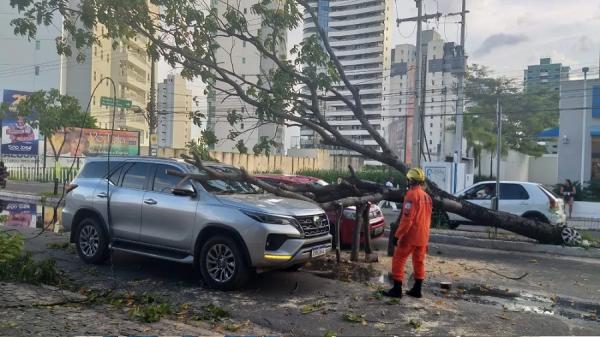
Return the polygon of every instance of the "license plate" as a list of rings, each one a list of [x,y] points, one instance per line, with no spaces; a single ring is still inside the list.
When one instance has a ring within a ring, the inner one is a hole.
[[[316,248],[311,251],[311,257],[316,257],[324,255],[327,253],[328,247],[323,247],[319,248]]]

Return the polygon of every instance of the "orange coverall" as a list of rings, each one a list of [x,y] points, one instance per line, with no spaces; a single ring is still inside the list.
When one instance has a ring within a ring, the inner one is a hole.
[[[425,277],[425,258],[429,237],[432,209],[432,200],[419,184],[410,188],[405,196],[403,205],[402,214],[394,237],[399,240],[394,253],[392,263],[392,275],[394,280],[402,282],[404,277],[404,267],[408,256],[412,254],[412,258],[414,274],[414,279],[423,280]]]

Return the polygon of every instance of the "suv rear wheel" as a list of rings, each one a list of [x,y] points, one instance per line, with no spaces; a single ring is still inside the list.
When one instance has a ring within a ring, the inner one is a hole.
[[[107,259],[109,254],[108,243],[108,236],[102,226],[96,218],[88,217],[80,221],[77,227],[76,238],[76,244],[77,252],[81,259],[86,263],[99,264],[103,262]]]
[[[248,280],[250,271],[248,267],[243,253],[238,243],[230,238],[218,235],[207,240],[202,246],[200,250],[199,268],[204,280],[209,287],[221,290],[233,290],[242,287]]]

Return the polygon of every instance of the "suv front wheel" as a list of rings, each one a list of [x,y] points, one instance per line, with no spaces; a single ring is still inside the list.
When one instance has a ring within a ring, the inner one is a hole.
[[[203,278],[209,287],[221,290],[233,290],[242,287],[248,280],[250,271],[248,267],[241,249],[237,242],[225,236],[217,235],[207,240],[202,246],[200,250],[199,268]]]
[[[99,264],[105,261],[108,257],[109,252],[108,245],[108,236],[98,220],[92,217],[88,217],[80,221],[77,227],[76,240],[76,244],[77,252],[81,259],[86,263]]]

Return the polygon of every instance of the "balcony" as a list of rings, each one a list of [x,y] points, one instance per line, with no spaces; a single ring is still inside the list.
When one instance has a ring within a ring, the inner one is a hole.
[[[348,39],[342,40],[330,41],[330,45],[335,48],[336,47],[362,44],[378,42],[383,42],[384,38],[383,35],[379,35],[381,36],[365,37],[367,38]]]
[[[381,53],[383,50],[383,46],[379,47],[372,47],[362,48],[343,50],[336,50],[335,52],[336,56],[340,57],[345,56],[354,55],[358,55],[372,53]]]
[[[343,60],[339,61],[341,62],[343,66],[357,65],[370,64],[379,64],[383,62],[383,56],[379,56],[377,57],[365,58],[350,60]]]
[[[145,54],[140,54],[135,51],[136,50],[131,49],[126,51],[122,52],[122,59],[126,61],[132,65],[144,71],[150,68],[150,63],[148,62]]]
[[[377,25],[379,26],[366,27],[364,28],[348,29],[330,30],[328,34],[329,37],[352,36],[351,35],[363,34],[368,33],[383,32],[384,30],[384,26],[382,25]]]
[[[145,77],[144,76],[139,74],[134,71],[130,70],[123,73],[121,77],[121,83],[125,83],[128,86],[132,86],[136,88],[141,91],[146,91],[148,88],[147,82]]]
[[[328,15],[332,18],[343,16],[371,13],[379,13],[384,14],[385,6],[381,4],[375,4],[377,5],[359,8],[355,8],[351,7],[348,9],[337,11],[330,11]],[[380,15],[374,14],[378,16]]]
[[[374,22],[383,22],[385,18],[383,14],[379,15],[375,15],[367,17],[362,18],[342,19],[336,20],[332,20],[330,19],[329,23],[329,27],[336,28],[347,26],[355,25]]]

